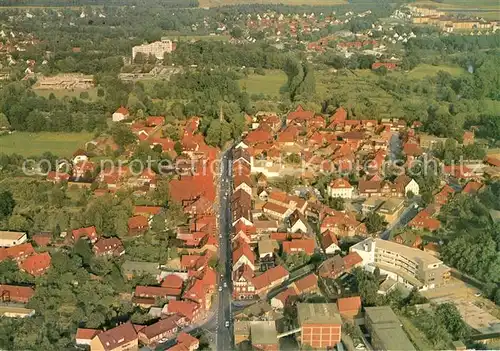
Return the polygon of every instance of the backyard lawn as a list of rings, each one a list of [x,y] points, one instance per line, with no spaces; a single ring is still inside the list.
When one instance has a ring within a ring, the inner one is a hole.
[[[436,75],[440,71],[444,71],[449,73],[453,76],[457,76],[461,74],[466,73],[466,70],[458,66],[442,65],[437,65],[437,66],[426,64],[420,64],[415,68],[408,73],[411,78],[415,78],[419,79],[423,78],[427,76],[432,76]]]
[[[4,135],[0,136],[0,153],[12,154],[16,153],[26,157],[40,155],[44,152],[48,151],[60,157],[70,157],[78,148],[83,147],[86,142],[92,140],[92,133],[80,132],[82,133],[66,133],[44,132],[39,133],[19,132],[15,132],[9,135]]]

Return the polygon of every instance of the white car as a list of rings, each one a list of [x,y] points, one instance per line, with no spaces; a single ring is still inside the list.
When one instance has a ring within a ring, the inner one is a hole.
[[[218,291],[221,292],[222,291],[222,287],[220,285]]]
[[[229,328],[229,321],[226,321],[225,323],[225,327],[228,328]]]
[[[227,288],[227,282],[224,282],[223,286],[224,284],[224,288]]]

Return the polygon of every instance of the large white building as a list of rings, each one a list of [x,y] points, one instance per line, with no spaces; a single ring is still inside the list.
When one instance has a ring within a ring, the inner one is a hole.
[[[134,60],[138,53],[142,53],[148,56],[151,54],[155,56],[159,60],[163,60],[165,53],[170,53],[174,50],[174,46],[172,41],[168,39],[164,39],[148,44],[146,44],[132,47],[132,59]]]
[[[27,241],[27,237],[26,233],[22,232],[0,231],[0,247],[10,247],[19,245]]]
[[[357,252],[363,260],[362,264],[367,271],[373,271],[379,267],[381,274],[386,274],[392,279],[402,283],[409,288],[417,287],[420,290],[432,289],[445,283],[450,278],[450,268],[446,266],[443,262],[434,256],[419,249],[408,247],[404,245],[389,241],[376,238],[369,238],[358,243],[350,248],[350,252]]]
[[[343,178],[339,178],[334,180],[327,186],[327,192],[330,197],[338,197],[346,199],[351,199],[353,196],[354,187],[345,179]]]

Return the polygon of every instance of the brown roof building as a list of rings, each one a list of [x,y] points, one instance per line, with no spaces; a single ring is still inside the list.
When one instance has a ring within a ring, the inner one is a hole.
[[[90,344],[91,351],[133,351],[138,350],[138,337],[135,329],[131,322],[128,322],[98,334],[92,340]]]

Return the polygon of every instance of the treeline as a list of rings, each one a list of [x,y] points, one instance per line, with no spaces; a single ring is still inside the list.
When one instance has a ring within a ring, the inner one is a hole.
[[[199,41],[194,43],[180,42],[174,52],[170,55],[165,55],[165,64],[169,65],[173,63],[180,65],[221,66],[240,66],[274,69],[282,69],[285,59],[285,55],[277,49],[267,44],[248,44],[234,45],[221,41]]]
[[[55,7],[90,6],[143,6],[160,5],[164,7],[172,8],[195,7],[199,6],[198,0],[120,0],[0,0],[0,6],[10,7],[11,6],[48,6]]]
[[[467,51],[487,49],[495,49],[500,47],[500,33],[497,32],[489,35],[443,35],[421,36],[413,38],[406,43],[406,48],[410,51],[418,49],[431,50],[435,50],[439,51],[444,50],[449,53],[452,52]]]
[[[448,204],[444,206],[439,217],[445,228],[438,233],[446,240],[442,252],[442,256],[445,262],[461,271],[474,277],[486,283],[484,287],[485,293],[498,304],[500,304],[500,245],[500,224],[495,222],[491,219],[490,210],[500,211],[500,182],[495,182],[488,185],[487,189],[476,196],[461,194],[454,197]]]
[[[76,132],[84,130],[91,131],[98,129],[104,129],[106,126],[106,116],[108,116],[109,107],[107,103],[103,102],[87,102],[76,98],[63,100],[57,99],[53,96],[47,98],[36,95],[25,82],[14,82],[3,87],[0,91],[0,108],[7,118],[11,127],[16,130],[33,132],[44,131],[59,131]]]

